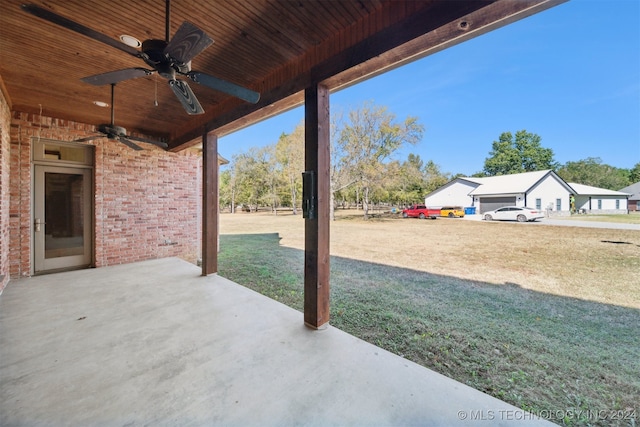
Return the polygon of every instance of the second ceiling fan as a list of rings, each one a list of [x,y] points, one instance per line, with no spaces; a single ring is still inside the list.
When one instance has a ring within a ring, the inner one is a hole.
[[[203,31],[188,21],[184,21],[174,36],[170,39],[170,0],[166,0],[166,13],[165,40],[151,39],[142,42],[141,51],[85,26],[34,4],[23,4],[21,9],[33,15],[111,46],[143,60],[151,69],[139,67],[120,70],[84,77],[83,81],[97,86],[117,83],[121,81],[150,75],[156,72],[166,80],[188,114],[203,114],[204,110],[186,81],[177,77],[181,77],[210,88],[233,96],[254,104],[258,102],[260,94],[254,91],[199,71],[191,70],[191,60],[213,43],[212,39]]]
[[[165,149],[169,146],[165,142],[152,140],[151,139],[138,137],[131,135],[127,135],[126,129],[120,126],[115,126],[115,83],[111,83],[111,122],[108,124],[98,124],[97,131],[101,135],[90,136],[75,140],[75,142],[85,142],[105,137],[111,140],[115,140],[120,142],[137,151],[144,150],[139,146],[132,141],[149,143]]]

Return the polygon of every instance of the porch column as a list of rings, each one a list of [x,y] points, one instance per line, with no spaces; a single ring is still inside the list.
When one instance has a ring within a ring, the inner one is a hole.
[[[311,214],[303,211],[305,218],[304,314],[304,321],[307,326],[317,329],[329,321],[330,309],[329,294],[330,272],[330,255],[329,251],[330,235],[329,229],[330,175],[330,134],[329,91],[325,86],[315,85],[305,89],[305,171],[308,177],[303,193],[303,201],[313,205]]]
[[[217,135],[210,133],[205,133],[202,137],[203,156],[202,197],[202,275],[205,276],[216,273],[218,268],[218,170],[218,140]]]

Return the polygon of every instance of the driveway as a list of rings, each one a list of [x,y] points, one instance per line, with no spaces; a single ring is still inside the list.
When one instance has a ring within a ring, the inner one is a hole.
[[[617,223],[609,222],[592,221],[575,219],[567,219],[545,218],[529,224],[563,226],[576,227],[597,228],[631,230],[640,231],[640,225],[638,224]],[[482,215],[476,215],[467,215],[463,218],[470,220],[482,221],[483,219]]]

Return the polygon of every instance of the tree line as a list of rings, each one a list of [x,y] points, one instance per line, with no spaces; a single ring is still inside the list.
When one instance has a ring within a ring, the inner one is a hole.
[[[331,215],[336,207],[358,206],[362,208],[364,217],[368,217],[373,206],[380,204],[399,206],[422,202],[426,195],[462,174],[443,172],[439,166],[431,160],[424,161],[418,154],[409,154],[405,160],[395,160],[393,155],[403,146],[416,144],[422,139],[424,127],[416,117],[407,116],[404,120],[399,120],[386,107],[367,102],[346,114],[334,113],[331,118]],[[302,190],[302,172],[304,168],[304,123],[300,123],[289,133],[282,133],[276,143],[234,155],[230,163],[220,174],[220,207],[234,212],[239,208],[250,211],[266,206],[276,213],[278,209],[287,208],[297,214],[301,206]],[[541,136],[522,130],[515,133],[505,132],[493,144],[482,170],[472,176],[493,176],[549,169],[553,169],[566,181],[615,190],[625,187],[640,180],[640,162],[631,169],[618,168],[604,164],[600,158],[589,158],[561,165],[555,161],[553,150],[541,146]]]
[[[473,176],[490,176],[503,175],[549,169],[555,170],[560,177],[567,182],[577,183],[616,191],[640,181],[640,161],[631,169],[619,168],[605,164],[597,156],[561,164],[555,161],[553,149],[541,147],[541,136],[522,130],[515,133],[505,132],[501,134],[498,141],[494,141],[489,156],[485,161],[483,171]]]

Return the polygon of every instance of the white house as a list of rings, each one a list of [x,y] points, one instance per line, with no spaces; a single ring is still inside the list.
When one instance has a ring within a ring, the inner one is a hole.
[[[466,207],[475,207],[476,213],[482,213],[496,209],[503,206],[527,206],[548,212],[551,215],[569,215],[571,211],[571,196],[575,197],[576,209],[591,213],[627,213],[627,194],[619,192],[576,184],[568,184],[551,169],[517,174],[478,178],[474,177],[460,177],[453,180],[426,196],[425,205],[432,207],[441,207],[447,205],[456,205]]]
[[[470,192],[479,187],[486,178],[464,177],[460,177],[451,181],[430,193],[425,199],[425,205],[439,208],[448,205],[467,207],[474,206],[473,202],[473,198],[469,196]]]
[[[575,191],[575,200],[576,210],[588,213],[627,213],[629,193],[605,189],[574,183],[569,184]]]

